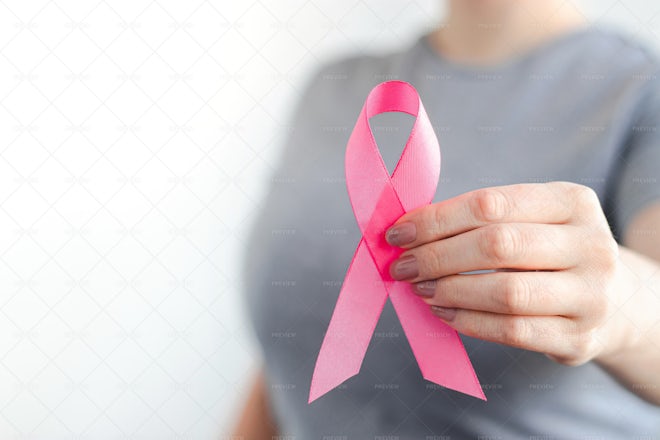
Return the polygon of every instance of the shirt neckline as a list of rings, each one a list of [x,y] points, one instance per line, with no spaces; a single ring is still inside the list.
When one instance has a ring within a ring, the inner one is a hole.
[[[468,74],[499,73],[514,69],[518,66],[526,63],[534,59],[563,46],[581,37],[597,32],[599,29],[593,25],[582,25],[571,30],[549,39],[519,54],[497,63],[477,65],[454,61],[449,59],[435,49],[430,42],[431,31],[421,35],[418,39],[417,44],[424,51],[428,53],[433,61],[445,68],[460,74]]]

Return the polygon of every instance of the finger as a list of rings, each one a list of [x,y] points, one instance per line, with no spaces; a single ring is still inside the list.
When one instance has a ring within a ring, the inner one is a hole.
[[[578,358],[580,333],[576,331],[575,323],[566,317],[548,316],[529,316],[509,315],[470,310],[437,308],[432,305],[431,312],[459,332],[465,335],[493,342],[552,355],[560,359]]]
[[[569,225],[545,225],[529,223],[510,223],[508,224],[493,224],[442,240],[422,245],[404,252],[390,265],[390,275],[397,280],[406,280],[414,282],[439,278],[463,272],[504,268],[530,270],[556,270],[573,268],[580,260],[580,253],[575,250],[575,238],[578,234],[578,227]]]
[[[580,218],[592,210],[580,208],[584,205],[598,204],[598,200],[593,191],[587,187],[567,182],[551,182],[540,184],[519,184],[478,189],[441,202],[421,207],[402,215],[386,232],[385,237],[389,244],[406,248],[410,248],[456,235],[492,223],[547,223],[554,224],[569,223],[574,216],[579,214]]]
[[[543,316],[558,315],[573,317],[579,316],[588,303],[588,298],[577,293],[584,291],[580,278],[570,272],[560,271],[556,272],[499,272],[465,275],[460,274],[414,284],[412,289],[429,304],[443,307],[473,310],[504,314],[529,315],[539,315]]]

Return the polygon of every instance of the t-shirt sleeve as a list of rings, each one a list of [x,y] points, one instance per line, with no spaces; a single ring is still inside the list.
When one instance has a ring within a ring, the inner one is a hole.
[[[609,217],[613,225],[613,229],[618,241],[622,240],[631,222],[640,211],[654,203],[660,203],[660,70],[655,70],[647,84],[643,88],[640,102],[635,111],[629,130],[626,144],[617,162],[617,167],[614,176]]]

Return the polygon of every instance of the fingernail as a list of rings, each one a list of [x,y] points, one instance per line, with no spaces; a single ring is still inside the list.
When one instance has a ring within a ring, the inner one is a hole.
[[[431,307],[432,313],[439,317],[445,321],[452,321],[454,318],[456,314],[456,309],[454,308],[448,308],[432,305]]]
[[[423,281],[414,284],[413,289],[415,293],[421,296],[427,297],[431,297],[435,295],[436,281]]]
[[[418,267],[416,259],[414,255],[410,254],[402,257],[394,261],[390,267],[390,275],[396,280],[403,280],[413,278],[418,276]]]
[[[399,246],[407,244],[413,242],[416,238],[416,228],[414,222],[403,222],[391,227],[387,230],[385,234],[385,238],[388,243],[393,246]]]

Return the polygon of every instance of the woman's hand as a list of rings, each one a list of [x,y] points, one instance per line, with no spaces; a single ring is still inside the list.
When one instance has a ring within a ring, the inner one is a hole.
[[[406,249],[390,267],[392,278],[413,282],[414,291],[430,305],[434,314],[465,335],[544,353],[557,362],[568,365],[578,365],[600,356],[616,352],[634,344],[634,327],[628,317],[616,313],[625,299],[619,295],[622,285],[618,245],[612,235],[596,194],[588,187],[566,182],[554,182],[543,184],[523,184],[479,189],[442,202],[422,207],[404,214],[385,234],[389,243]],[[489,269],[496,271],[474,274],[461,273]]]

